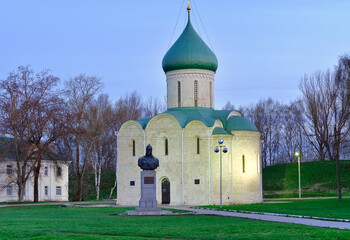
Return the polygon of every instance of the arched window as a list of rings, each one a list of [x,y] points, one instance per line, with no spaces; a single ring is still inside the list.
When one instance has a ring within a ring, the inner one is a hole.
[[[212,82],[209,83],[209,88],[210,102],[210,107],[213,107],[212,98]]]
[[[178,83],[178,107],[181,107],[181,84],[179,80]]]
[[[242,155],[242,172],[245,173],[245,157],[246,156]]]
[[[197,154],[200,154],[200,138],[198,137],[196,138],[197,150]]]
[[[196,79],[194,82],[194,106],[197,107],[198,105],[198,83]]]
[[[135,156],[136,154],[136,150],[135,152],[136,148],[135,150],[136,147],[135,144],[135,140],[132,140],[132,156]]]
[[[164,144],[165,148],[165,155],[168,155],[168,139],[166,138],[164,143],[165,145]]]

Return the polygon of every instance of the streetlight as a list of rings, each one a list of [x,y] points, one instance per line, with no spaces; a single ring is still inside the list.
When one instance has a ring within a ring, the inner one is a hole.
[[[299,191],[299,198],[301,198],[301,181],[300,166],[300,152],[295,152],[294,155],[295,156],[298,158],[298,175]]]
[[[221,139],[218,140],[219,146],[214,147],[214,152],[216,153],[220,152],[220,208],[222,208],[222,152],[227,154],[228,150],[225,146],[222,146],[222,145],[224,141]]]

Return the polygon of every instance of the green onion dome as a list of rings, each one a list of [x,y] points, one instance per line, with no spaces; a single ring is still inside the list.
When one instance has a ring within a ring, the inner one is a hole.
[[[184,30],[180,36],[177,40],[165,55],[162,62],[162,66],[165,73],[169,71],[183,69],[202,69],[211,71],[216,72],[218,65],[218,60],[213,52],[206,44],[197,33],[193,27],[190,20],[190,13],[188,13],[188,21],[186,26]]]

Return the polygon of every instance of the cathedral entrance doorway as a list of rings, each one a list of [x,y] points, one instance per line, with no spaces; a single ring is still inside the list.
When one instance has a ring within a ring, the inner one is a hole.
[[[162,180],[161,189],[162,187],[162,204],[170,204],[170,181],[166,178]]]

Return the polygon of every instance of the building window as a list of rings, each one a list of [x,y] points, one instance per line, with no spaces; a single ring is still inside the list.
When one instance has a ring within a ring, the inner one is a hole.
[[[23,192],[24,197],[26,194],[26,187],[24,187]]]
[[[56,173],[57,177],[62,177],[62,168],[61,167],[57,167],[57,175]]]
[[[7,165],[6,170],[6,174],[9,175],[13,175],[13,166],[11,165]]]
[[[13,187],[11,186],[7,186],[7,196],[12,196],[13,194]]]
[[[130,186],[135,186],[135,181],[130,181]]]
[[[242,155],[242,172],[245,173],[245,157],[246,156]]]
[[[194,184],[200,184],[200,179],[195,179],[194,182]]]
[[[209,83],[209,88],[210,102],[210,107],[213,107],[212,104],[213,106],[212,101],[212,82]]]
[[[44,168],[44,176],[48,176],[48,167],[46,165]]]
[[[136,154],[136,147],[135,140],[132,140],[132,156],[135,156]]]
[[[62,191],[61,186],[56,186],[56,195],[62,195]]]
[[[44,191],[45,196],[48,196],[48,186],[45,186]]]
[[[181,107],[181,84],[178,80],[178,107]]]
[[[165,155],[168,155],[168,140],[166,137],[165,142]]]
[[[198,82],[196,79],[194,82],[194,106],[197,107],[198,105]]]
[[[200,137],[196,138],[196,145],[197,147],[196,146],[197,152],[197,154],[200,154],[200,138],[198,138]]]

